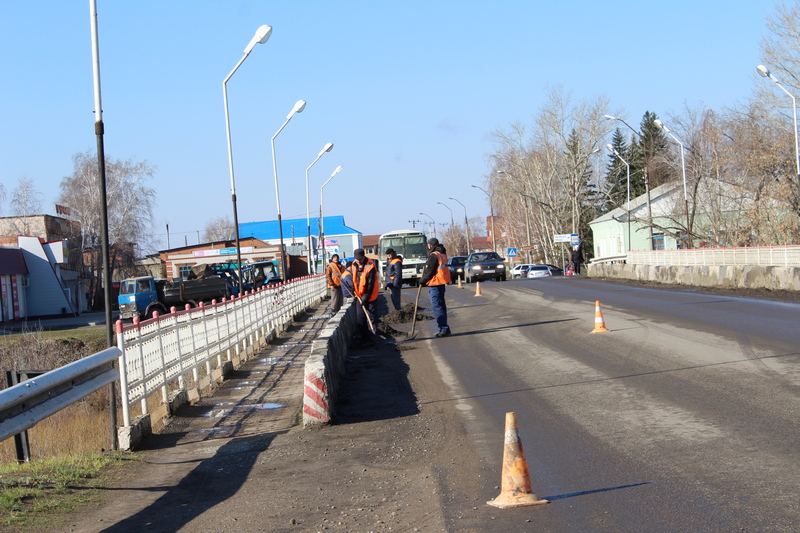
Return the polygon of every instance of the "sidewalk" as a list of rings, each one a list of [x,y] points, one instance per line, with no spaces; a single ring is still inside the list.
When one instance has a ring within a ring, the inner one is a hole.
[[[312,342],[331,317],[327,299],[294,322],[288,331],[228,375],[211,396],[201,398],[197,403],[180,407],[160,434],[146,436],[135,452],[141,463],[125,466],[125,475],[112,481],[113,492],[107,493],[98,507],[84,509],[79,516],[72,517],[64,531],[176,531],[181,527],[176,524],[186,523],[207,510],[207,505],[186,505],[190,502],[197,503],[197,492],[204,492],[202,500],[216,504],[226,501],[243,488],[247,476],[228,475],[223,484],[218,480],[208,484],[197,478],[201,465],[218,462],[220,458],[235,471],[254,466],[243,457],[254,458],[269,446],[275,436],[285,433],[297,423],[297,416],[303,404],[304,363],[310,354]]]

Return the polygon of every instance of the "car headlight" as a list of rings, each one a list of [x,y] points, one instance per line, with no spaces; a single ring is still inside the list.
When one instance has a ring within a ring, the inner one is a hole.
[[[480,265],[476,265],[471,267],[474,270],[481,270],[481,266]]]
[[[505,267],[505,265],[503,264],[501,264],[496,267],[499,269],[504,269]]]

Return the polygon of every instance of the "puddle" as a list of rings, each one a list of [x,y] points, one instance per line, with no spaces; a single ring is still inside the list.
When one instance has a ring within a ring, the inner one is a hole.
[[[288,350],[296,347],[300,347],[311,346],[312,343],[298,343],[294,344],[287,344],[275,346],[275,349],[282,350]]]
[[[190,432],[190,435],[205,435],[211,438],[216,438],[229,437],[234,435],[238,426],[220,426],[222,427],[209,428],[205,428],[197,430]]]
[[[258,404],[241,405],[225,409],[212,409],[202,416],[213,418],[221,418],[228,415],[247,411],[260,410],[269,410],[282,408],[286,405],[277,403],[262,403]]]
[[[268,364],[274,364],[277,362],[281,361],[282,357],[268,357],[270,358],[259,359],[258,362],[262,362]],[[260,371],[258,372],[263,372],[265,373],[267,371]]]

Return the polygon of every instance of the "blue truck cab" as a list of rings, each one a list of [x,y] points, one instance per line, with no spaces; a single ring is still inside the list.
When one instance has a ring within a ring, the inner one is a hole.
[[[160,301],[159,303],[157,279],[148,276],[123,280],[120,284],[120,289],[118,299],[120,314],[121,319],[152,317],[152,313],[157,310],[161,313],[165,313],[166,309]]]

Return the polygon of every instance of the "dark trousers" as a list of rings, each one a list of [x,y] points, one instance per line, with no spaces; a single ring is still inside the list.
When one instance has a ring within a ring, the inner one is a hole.
[[[429,294],[432,308],[438,327],[439,331],[449,331],[449,327],[447,321],[447,311],[445,299],[445,291],[446,285],[437,285],[435,286],[429,286]]]
[[[357,320],[360,332],[363,336],[377,332],[370,329],[366,313],[369,313],[369,317],[372,323],[373,327],[377,327],[376,321],[377,311],[377,300],[366,303],[366,311],[364,305],[359,301],[355,303],[357,310]]]
[[[391,299],[393,306],[395,310],[401,310],[401,288],[394,285],[390,285]]]
[[[330,289],[331,295],[331,314],[334,315],[338,312],[341,307],[343,303],[343,294],[341,286],[335,286]]]

